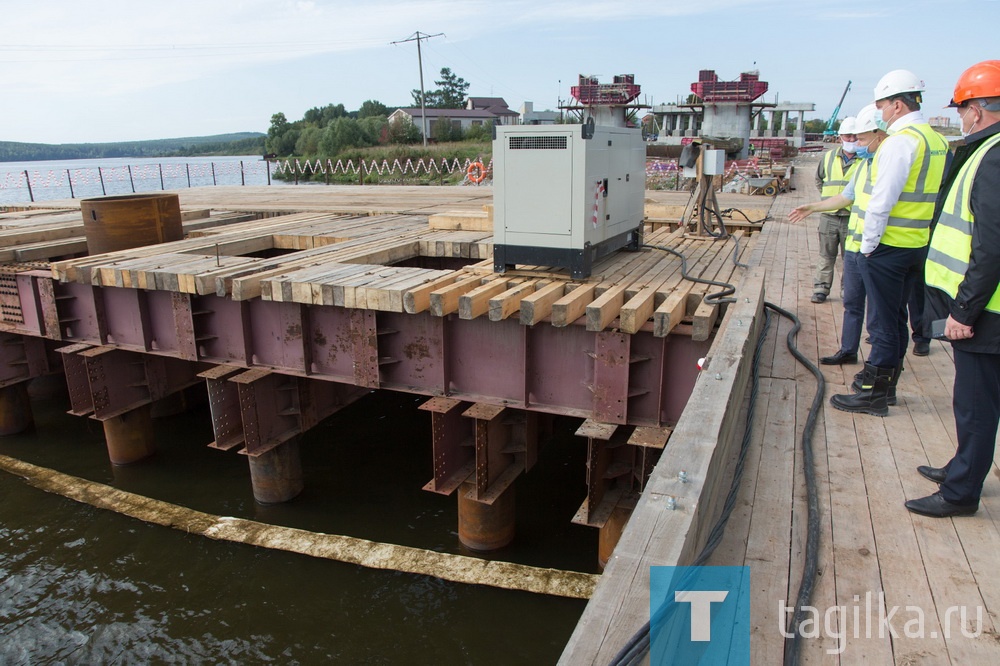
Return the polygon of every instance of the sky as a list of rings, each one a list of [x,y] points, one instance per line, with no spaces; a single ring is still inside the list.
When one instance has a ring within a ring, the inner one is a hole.
[[[597,75],[603,83],[622,73],[634,73],[645,103],[673,102],[688,94],[701,69],[714,69],[721,80],[736,80],[741,72],[756,68],[769,86],[764,101],[814,102],[817,110],[805,119],[830,117],[848,81],[853,81],[839,117],[853,114],[871,100],[873,87],[883,74],[898,67],[911,70],[926,82],[925,116],[956,114],[943,109],[961,72],[978,61],[1000,58],[1000,0],[848,0],[837,3],[779,0],[573,0],[175,0],[155,2],[148,0],[3,0],[0,12],[6,30],[0,45],[0,141],[67,143],[144,140],[266,130],[277,111],[296,121],[310,108],[341,103],[350,111],[372,98],[390,107],[411,105],[410,90],[420,86],[416,42],[395,43],[420,33],[438,36],[422,42],[424,82],[432,90],[443,66],[471,83],[468,95],[503,97],[514,110],[531,100],[536,110],[555,109],[581,74]]]

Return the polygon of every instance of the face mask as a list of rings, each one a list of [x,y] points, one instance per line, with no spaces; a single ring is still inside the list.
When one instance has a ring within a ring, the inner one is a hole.
[[[857,142],[842,142],[842,146],[845,153],[856,153],[858,148]]]
[[[858,145],[855,153],[858,158],[864,159],[868,159],[873,157],[874,153],[870,152],[867,146],[862,146]]]
[[[892,115],[888,121],[884,120],[879,114],[875,120],[876,127],[883,132],[888,133],[888,129],[889,125],[895,118],[895,114]]]
[[[961,133],[963,138],[968,136],[973,133],[976,124],[978,124],[978,121],[975,121],[970,127],[968,131],[961,129]],[[968,110],[962,116],[963,121],[967,119]],[[964,127],[964,122],[962,124]]]

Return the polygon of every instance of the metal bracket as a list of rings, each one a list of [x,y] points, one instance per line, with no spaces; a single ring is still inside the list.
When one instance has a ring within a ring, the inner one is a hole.
[[[240,453],[255,457],[268,451],[317,425],[322,420],[368,393],[368,389],[340,383],[283,375],[261,368],[246,370],[233,366],[221,365],[199,374],[207,382],[215,439],[209,446],[225,450],[233,449],[241,445]]]
[[[57,350],[63,357],[73,414],[84,415],[93,412],[95,418],[102,421],[151,403],[198,382],[197,372],[202,366],[179,359],[132,352],[101,346],[96,347],[83,344],[75,344]]]

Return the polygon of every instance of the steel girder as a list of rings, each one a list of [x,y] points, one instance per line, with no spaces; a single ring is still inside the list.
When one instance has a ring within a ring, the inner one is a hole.
[[[424,486],[425,490],[448,496],[468,480],[470,488],[466,498],[491,506],[522,472],[528,472],[537,461],[540,442],[552,429],[548,415],[484,403],[471,404],[460,400],[438,397],[426,401],[419,409],[431,412],[434,478]]]
[[[679,418],[697,375],[696,359],[707,354],[710,341],[697,342],[682,334],[657,339],[649,330],[629,335],[614,331],[589,332],[583,326],[521,325],[515,318],[496,322],[483,317],[467,321],[453,315],[409,314],[270,301],[234,301],[227,298],[55,282],[45,272],[33,271],[17,274],[24,322],[4,328],[18,333],[194,361],[269,369],[278,373],[373,388],[382,388],[594,419],[605,423],[657,426],[674,423]]]
[[[218,366],[200,374],[207,383],[215,440],[210,447],[227,450],[242,446],[239,452],[254,457],[258,456],[307,431],[324,419],[367,394],[370,389],[350,385],[279,374],[263,368],[244,369],[232,366]]]

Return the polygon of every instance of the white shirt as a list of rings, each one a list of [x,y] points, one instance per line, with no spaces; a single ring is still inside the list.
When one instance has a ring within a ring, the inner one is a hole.
[[[860,251],[866,255],[874,251],[878,245],[887,225],[890,211],[897,203],[907,180],[918,150],[918,139],[907,134],[899,134],[900,130],[909,125],[922,124],[925,120],[920,111],[913,111],[897,119],[888,128],[890,136],[878,147],[874,159],[877,165],[877,177],[865,215],[863,236]]]

